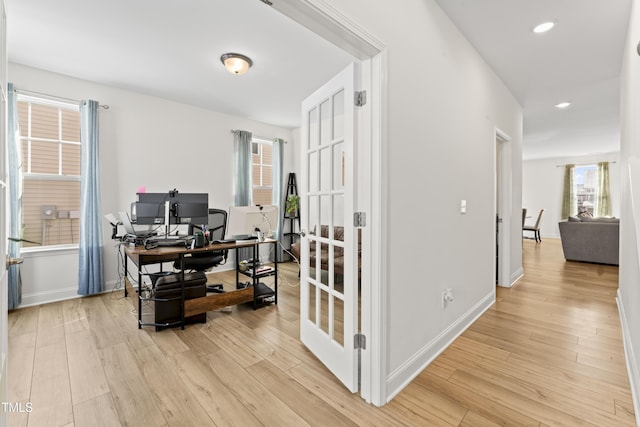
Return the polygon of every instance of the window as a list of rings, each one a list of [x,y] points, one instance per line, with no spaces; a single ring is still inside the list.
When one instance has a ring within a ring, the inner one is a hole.
[[[254,137],[252,140],[252,171],[253,201],[254,205],[269,205],[273,204],[272,197],[272,175],[273,164],[272,155],[272,141]]]
[[[81,154],[79,105],[67,104],[35,97],[18,95],[17,103],[23,166],[22,224],[22,238],[36,243],[23,242],[23,247],[74,244],[78,243],[79,236],[80,186],[80,168]]]
[[[596,165],[585,165],[581,166],[576,166],[574,170],[574,176],[576,200],[576,204],[578,213],[586,211],[594,217],[596,215],[594,211],[596,202],[596,194],[598,186],[598,169]]]

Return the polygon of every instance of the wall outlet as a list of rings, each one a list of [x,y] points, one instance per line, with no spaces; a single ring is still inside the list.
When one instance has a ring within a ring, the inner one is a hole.
[[[452,288],[447,288],[443,291],[442,296],[442,308],[446,308],[446,306],[454,301],[453,290]]]

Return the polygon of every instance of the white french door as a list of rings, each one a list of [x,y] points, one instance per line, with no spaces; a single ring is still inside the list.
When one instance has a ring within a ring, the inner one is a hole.
[[[355,177],[354,85],[356,66],[351,64],[305,100],[302,105],[301,242],[302,253],[300,262],[301,316],[300,332],[302,341],[352,393],[358,390],[358,354],[354,347],[355,335],[358,331],[358,267],[356,233],[353,224]]]
[[[0,264],[0,341],[0,402],[8,402],[7,374],[8,352],[8,303],[7,270],[8,266],[7,247],[7,215],[8,197],[6,161],[7,152],[6,148],[7,98],[7,81],[6,18],[5,0],[0,0],[0,120]],[[0,409],[0,425],[5,426],[7,421],[6,411]]]

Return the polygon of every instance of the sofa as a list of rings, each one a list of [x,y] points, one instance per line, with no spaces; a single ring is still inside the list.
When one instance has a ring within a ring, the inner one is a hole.
[[[613,218],[607,218],[571,217],[566,221],[560,222],[559,227],[563,251],[566,260],[615,265],[619,265],[619,219]]]
[[[343,247],[334,247],[334,275],[344,275],[344,258]],[[321,269],[324,271],[328,271],[328,244],[321,244],[320,259]],[[358,264],[358,275],[360,278],[361,268],[361,231],[358,229],[358,246],[357,250]],[[344,241],[344,227],[340,226],[334,226],[334,240]],[[291,245],[291,251],[298,261],[301,257],[300,246],[300,242],[297,242]],[[311,245],[310,252],[310,267],[314,268],[316,264],[316,250],[315,245]],[[329,226],[323,224],[320,228],[320,236],[327,238],[329,237]],[[310,234],[315,234],[315,229],[314,231]]]

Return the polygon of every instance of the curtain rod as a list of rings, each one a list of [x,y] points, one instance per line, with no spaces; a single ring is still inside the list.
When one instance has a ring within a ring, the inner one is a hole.
[[[65,101],[80,104],[82,101],[77,100],[43,93],[15,88],[15,92],[26,95],[32,95],[44,97],[54,100]],[[109,105],[99,105],[99,108],[109,109]]]
[[[255,134],[255,138],[270,141],[272,141],[276,138],[269,138],[256,135]],[[235,133],[237,131],[241,131],[236,129],[231,129],[230,131],[231,133]],[[282,141],[286,144],[289,143],[285,140]],[[253,134],[252,136],[254,136]]]
[[[581,166],[594,165],[598,165],[596,164],[601,162],[597,162],[595,163],[591,163],[573,164],[576,166]],[[556,165],[556,167],[564,167],[568,165],[566,164],[562,165]],[[618,163],[615,161],[609,161],[608,163],[612,164],[613,163]]]

